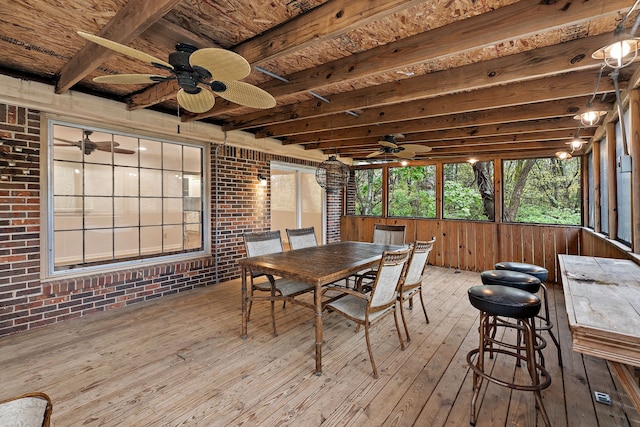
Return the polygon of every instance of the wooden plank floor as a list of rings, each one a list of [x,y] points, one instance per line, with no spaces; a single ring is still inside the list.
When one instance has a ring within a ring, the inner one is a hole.
[[[379,426],[468,426],[471,378],[465,354],[477,344],[477,311],[468,304],[466,289],[480,283],[479,274],[431,266],[424,290],[431,322],[426,324],[421,310],[407,311],[412,340],[402,352],[390,317],[372,330],[372,345],[380,376],[376,381],[372,376],[363,331],[355,333],[354,325],[334,313],[324,316],[323,376],[314,376],[313,316],[309,310],[298,306],[277,307],[279,337],[272,337],[267,303],[255,303],[247,341],[240,338],[240,291],[239,280],[10,336],[0,339],[0,399],[30,391],[44,391],[52,397],[54,426],[283,426]],[[561,341],[564,369],[559,368],[553,343],[544,350],[553,383],[542,395],[553,426],[640,426],[640,418],[604,361],[572,352],[562,292],[557,286],[549,291],[558,335]],[[482,389],[478,426],[542,426],[531,394],[490,384]],[[492,368],[515,378],[522,377],[525,368],[514,368],[512,361],[497,357]],[[610,393],[614,404],[609,406],[594,402],[593,391]]]

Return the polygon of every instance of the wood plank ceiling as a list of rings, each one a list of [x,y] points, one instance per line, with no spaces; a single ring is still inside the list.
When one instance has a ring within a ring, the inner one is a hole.
[[[10,3],[0,14],[0,73],[49,82],[57,94],[72,89],[120,100],[127,109],[152,108],[180,115],[183,121],[202,120],[221,125],[227,131],[241,130],[253,133],[257,138],[274,137],[283,142],[359,160],[382,148],[377,141],[389,134],[402,134],[397,142],[426,145],[434,150],[416,155],[416,159],[442,158],[547,156],[564,149],[580,127],[573,116],[586,110],[590,99],[594,107],[613,113],[615,97],[609,69],[602,69],[601,62],[591,58],[592,52],[613,40],[613,32],[634,5],[631,0],[411,0],[296,0],[284,1],[262,0],[33,0]],[[75,34],[77,30],[90,32],[165,60],[178,42],[189,43],[200,48],[219,47],[237,52],[252,64],[252,73],[243,81],[263,88],[278,100],[272,109],[255,110],[216,98],[216,105],[206,113],[194,115],[178,108],[175,81],[143,85],[109,85],[92,82],[95,76],[123,73],[162,74],[151,65],[91,43]],[[634,81],[635,64],[620,70],[621,88]],[[597,127],[581,127],[580,137],[592,137]],[[631,28],[637,14],[634,10],[624,24]]]

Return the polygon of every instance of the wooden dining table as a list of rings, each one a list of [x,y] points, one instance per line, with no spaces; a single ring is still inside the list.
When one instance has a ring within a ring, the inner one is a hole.
[[[558,255],[566,306],[574,351],[605,359],[613,371],[619,378],[637,410],[640,412],[640,389],[634,377],[633,369],[640,368],[640,266],[630,260],[568,255]]]
[[[314,285],[315,341],[315,375],[322,375],[322,353],[323,331],[322,314],[324,306],[321,295],[322,287],[353,275],[358,272],[377,265],[384,251],[402,250],[402,246],[369,243],[364,242],[348,241],[323,245],[240,259],[238,263],[242,266],[242,328],[241,335],[243,339],[247,339],[247,309],[249,298],[247,287],[247,276],[251,270],[257,271]]]

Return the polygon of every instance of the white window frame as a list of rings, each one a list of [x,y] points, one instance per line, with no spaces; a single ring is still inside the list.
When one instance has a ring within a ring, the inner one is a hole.
[[[42,279],[72,277],[103,272],[132,268],[137,268],[171,262],[177,262],[192,259],[201,256],[211,256],[211,232],[210,171],[208,165],[208,161],[210,157],[210,146],[201,142],[179,141],[174,138],[160,137],[118,129],[117,127],[102,128],[97,126],[70,120],[43,117],[41,152],[41,183],[41,222],[42,226],[41,235],[41,273]],[[53,170],[53,151],[50,147],[52,143],[54,125],[77,127],[87,130],[110,133],[130,137],[194,147],[202,149],[202,204],[201,225],[203,245],[202,250],[188,250],[182,253],[163,255],[159,254],[132,260],[107,262],[94,265],[90,265],[56,271],[54,267],[54,231],[53,222],[54,218],[52,178]]]

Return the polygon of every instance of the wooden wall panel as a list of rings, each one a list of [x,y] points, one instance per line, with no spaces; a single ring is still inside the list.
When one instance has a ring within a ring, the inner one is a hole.
[[[505,261],[524,262],[542,266],[549,270],[549,281],[555,281],[558,276],[557,267],[557,254],[577,254],[584,245],[581,241],[581,227],[549,226],[525,224],[503,224],[446,220],[416,219],[387,219],[388,224],[407,224],[407,242],[419,239],[429,239],[435,235],[436,241],[429,263],[434,265],[480,272],[486,270],[493,269],[496,262]],[[350,216],[342,218],[342,240],[371,241],[374,223],[386,221],[380,218]],[[590,239],[588,245],[595,247],[594,239]],[[414,240],[408,237],[414,235]]]

